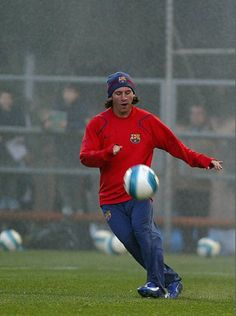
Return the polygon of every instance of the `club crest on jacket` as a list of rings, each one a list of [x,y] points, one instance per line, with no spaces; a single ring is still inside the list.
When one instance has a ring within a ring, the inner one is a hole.
[[[140,143],[141,139],[141,135],[139,134],[132,134],[131,133],[130,138],[131,143],[136,144]]]

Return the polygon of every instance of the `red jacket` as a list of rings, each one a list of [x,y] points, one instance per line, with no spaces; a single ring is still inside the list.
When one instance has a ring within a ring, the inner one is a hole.
[[[99,193],[101,205],[121,203],[132,198],[125,192],[123,185],[123,177],[127,169],[138,164],[144,164],[151,167],[154,147],[167,151],[174,157],[181,159],[193,167],[205,168],[212,167],[211,162],[212,158],[200,153],[193,151],[183,144],[165,124],[158,118],[149,112],[133,106],[131,114],[126,118],[120,118],[116,116],[111,108],[95,116],[87,125],[80,152],[80,159],[83,164],[89,167],[96,167],[100,168],[100,189]],[[117,155],[113,155],[113,147],[116,143],[123,147]]]

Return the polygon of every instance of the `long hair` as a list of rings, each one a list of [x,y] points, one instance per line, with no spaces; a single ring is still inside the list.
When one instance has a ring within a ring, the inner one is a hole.
[[[110,99],[106,101],[104,105],[107,109],[113,106],[113,102],[112,99]],[[136,96],[134,96],[132,103],[133,104],[137,104],[139,102],[139,98]]]

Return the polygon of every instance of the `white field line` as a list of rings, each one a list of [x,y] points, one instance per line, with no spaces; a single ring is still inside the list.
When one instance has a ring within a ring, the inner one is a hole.
[[[77,266],[67,266],[59,267],[61,266],[51,267],[36,267],[38,266],[32,267],[27,266],[13,267],[6,267],[8,266],[1,267],[0,265],[0,270],[31,270],[62,270],[77,270],[81,269]]]
[[[38,266],[32,267],[26,266],[14,267],[0,266],[0,270],[10,270],[14,271],[21,270],[40,270],[59,271],[64,271],[77,270],[81,270],[81,268],[77,266],[59,266],[51,267],[47,266],[43,267],[36,267]],[[234,270],[232,273],[228,272],[201,272],[195,271],[197,272],[190,272],[186,271],[183,273],[180,274],[182,275],[186,275],[207,276],[205,275],[212,276],[220,276],[224,277],[227,276],[231,276],[235,274]],[[122,269],[116,268],[112,268],[112,270],[117,271],[123,271]],[[108,269],[98,268],[97,271],[104,271]]]
[[[185,272],[181,274],[186,275],[195,275],[200,276],[202,275],[207,276],[205,275],[214,276],[231,276],[235,274],[234,270],[232,273],[226,272]]]

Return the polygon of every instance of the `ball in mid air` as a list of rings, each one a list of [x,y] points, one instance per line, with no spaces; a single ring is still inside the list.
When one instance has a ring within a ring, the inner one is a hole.
[[[127,193],[135,199],[139,200],[143,200],[151,198],[157,191],[159,186],[159,180],[157,176],[153,170],[149,167],[145,165],[141,164],[139,164],[128,169],[125,174],[124,177],[124,187]]]

